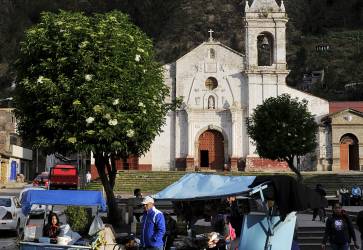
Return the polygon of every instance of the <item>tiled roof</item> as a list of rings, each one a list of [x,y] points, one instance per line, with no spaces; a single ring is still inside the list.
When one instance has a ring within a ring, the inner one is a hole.
[[[342,102],[329,102],[329,113],[333,113],[341,111],[347,109],[353,109],[358,111],[363,112],[363,101],[357,101],[353,102],[346,101]]]

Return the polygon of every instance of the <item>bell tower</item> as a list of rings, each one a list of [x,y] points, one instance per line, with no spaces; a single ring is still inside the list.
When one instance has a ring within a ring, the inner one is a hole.
[[[244,21],[245,33],[245,69],[244,74],[248,87],[248,117],[252,114],[257,105],[262,104],[264,100],[270,97],[276,97],[285,92],[288,87],[286,84],[286,78],[289,73],[287,69],[286,56],[286,24],[288,20],[282,0],[280,6],[273,0],[254,0],[250,7],[246,0]],[[255,147],[252,141],[249,141],[248,149],[249,155],[247,158],[256,154]]]
[[[245,40],[246,66],[247,74],[253,73],[264,74],[268,74],[276,78],[276,84],[285,84],[285,80],[288,73],[286,63],[286,24],[288,20],[283,1],[281,1],[281,5],[279,7],[275,0],[254,0],[250,7],[246,0],[244,24],[245,30]]]

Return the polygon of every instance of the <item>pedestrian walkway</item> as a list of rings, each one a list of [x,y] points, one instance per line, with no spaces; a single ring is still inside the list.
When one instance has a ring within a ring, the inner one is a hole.
[[[19,189],[23,188],[27,185],[29,184],[26,182],[18,183],[20,182],[9,182],[4,184],[2,183],[0,184],[0,188],[3,189]]]

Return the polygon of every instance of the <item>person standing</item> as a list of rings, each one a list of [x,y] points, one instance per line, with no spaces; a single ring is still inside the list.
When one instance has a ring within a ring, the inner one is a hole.
[[[151,196],[147,196],[143,199],[142,204],[144,207],[144,211],[141,223],[142,232],[141,233],[141,245],[142,249],[147,250],[162,250],[164,245],[163,240],[164,235],[166,231],[165,220],[163,213],[157,209],[154,205],[154,200]]]
[[[333,206],[333,212],[332,216],[327,219],[326,223],[325,232],[321,248],[325,250],[327,241],[329,240],[332,250],[350,250],[350,245],[351,239],[353,239],[355,248],[360,249],[357,243],[356,238],[355,232],[351,221],[348,215],[343,212],[341,207],[339,203],[335,203]]]
[[[91,178],[92,178],[90,171],[89,170],[86,174],[86,182],[87,184],[91,182]]]
[[[319,208],[314,208],[313,212],[313,216],[312,220],[315,221],[316,216],[319,215],[319,217],[320,221],[325,222],[326,213],[324,205]],[[321,184],[317,184],[315,190],[320,196],[321,201],[325,200],[326,192],[323,188]],[[320,203],[323,204],[323,202]]]
[[[142,199],[142,195],[141,190],[140,188],[136,188],[135,190],[134,188],[134,196],[137,200],[136,201],[138,205],[138,208],[139,208],[140,208],[139,204],[140,204],[138,199]],[[140,212],[138,212],[137,211],[133,213],[135,217],[137,222],[140,222],[140,217],[144,214]],[[136,204],[135,202],[134,204]],[[140,210],[140,209],[137,209],[139,210]]]
[[[230,249],[238,249],[239,241],[241,232],[243,217],[239,211],[238,202],[235,196],[229,196],[231,197],[227,197],[227,210],[229,214],[229,218],[230,226],[234,229],[235,233],[235,235],[234,239],[231,239]]]
[[[363,249],[363,243],[362,245],[363,239],[363,210],[359,212],[356,219],[356,223],[360,232],[361,244],[361,250]]]
[[[360,187],[356,185],[355,184],[352,188],[351,192],[352,198],[352,205],[357,206],[361,205],[360,204],[360,201],[362,196],[362,192]]]

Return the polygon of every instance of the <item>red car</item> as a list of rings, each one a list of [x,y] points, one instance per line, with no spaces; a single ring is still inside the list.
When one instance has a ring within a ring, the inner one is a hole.
[[[42,172],[41,174],[37,175],[37,176],[33,181],[33,186],[38,186],[48,188],[49,184],[49,172]]]

